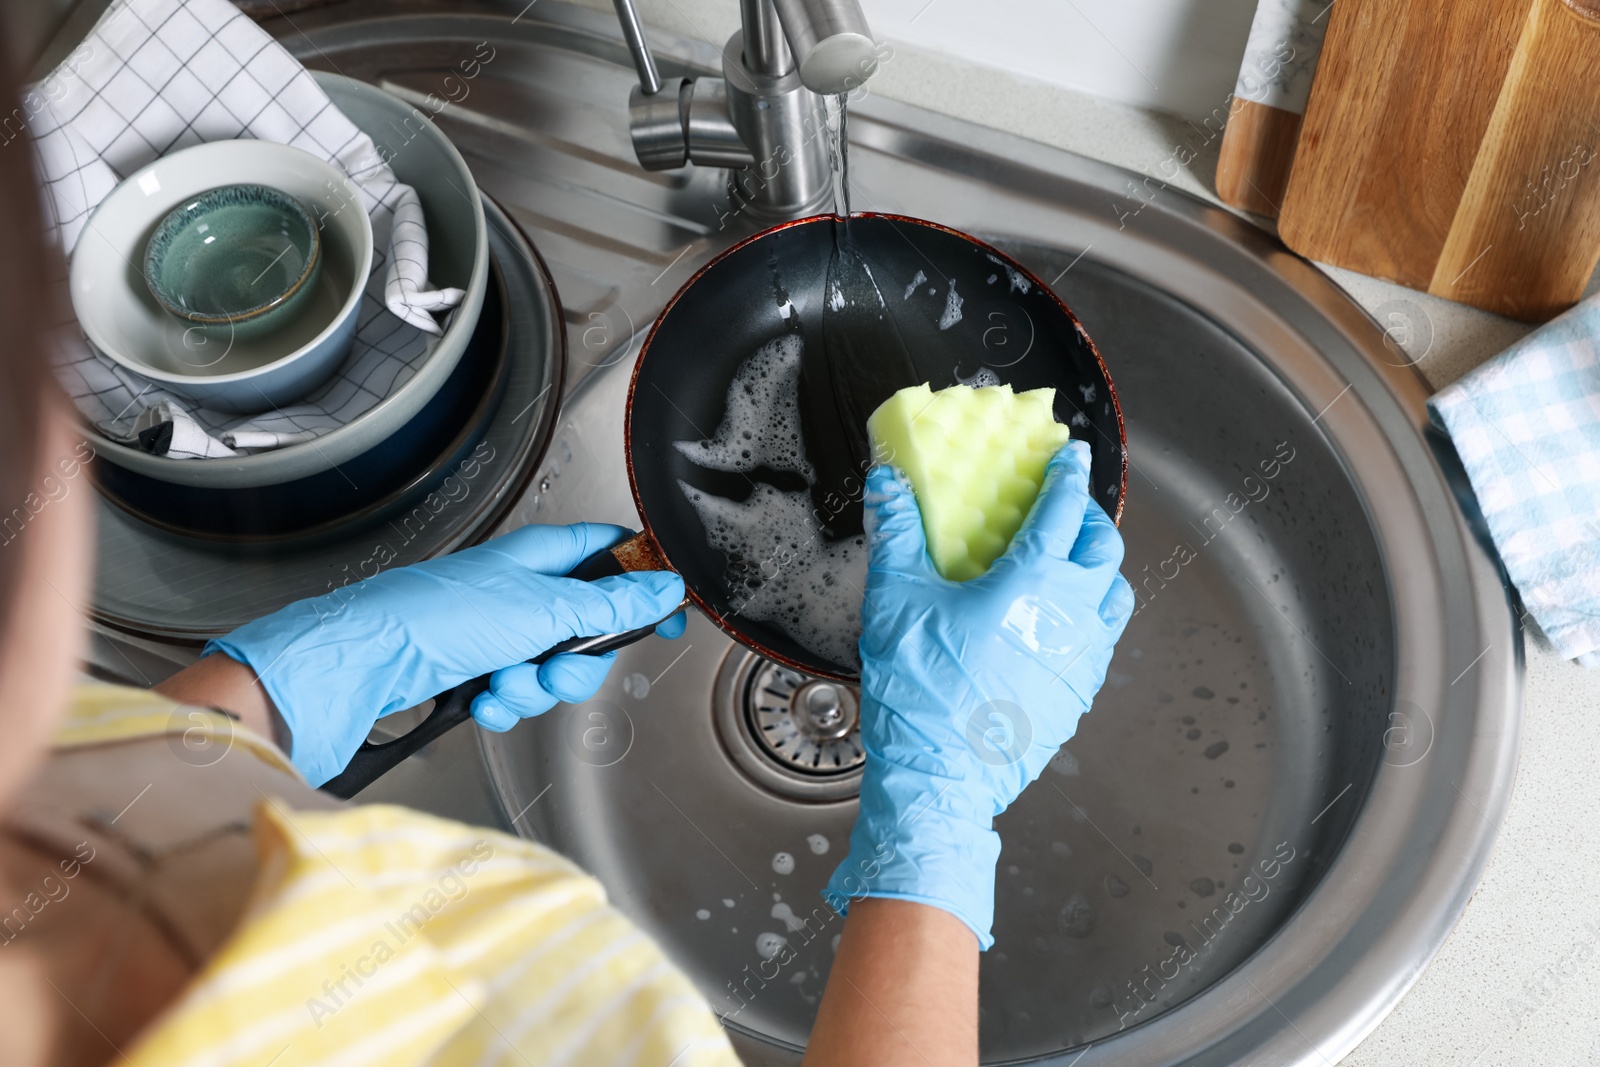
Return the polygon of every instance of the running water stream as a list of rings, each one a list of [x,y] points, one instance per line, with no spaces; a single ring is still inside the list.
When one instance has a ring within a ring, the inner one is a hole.
[[[825,97],[829,138],[828,144],[833,192],[834,213],[846,222],[847,228],[850,211],[848,172],[847,94],[841,93]]]
[[[833,246],[824,280],[820,345],[809,345],[802,358],[799,387],[802,428],[818,476],[811,493],[828,536],[842,540],[862,533],[861,484],[873,458],[865,424],[869,415],[896,390],[922,382],[871,267],[860,220],[851,225],[846,101],[844,94],[827,98],[829,142],[834,197]]]

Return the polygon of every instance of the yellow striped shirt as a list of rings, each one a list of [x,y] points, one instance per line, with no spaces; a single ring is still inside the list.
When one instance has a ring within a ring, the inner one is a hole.
[[[651,941],[607,903],[601,885],[567,860],[536,843],[395,807],[332,805],[305,784],[277,749],[215,712],[178,706],[146,691],[95,685],[82,687],[57,741],[59,759],[76,759],[71,797],[114,782],[162,784],[169,799],[153,792],[112,821],[123,835],[158,835],[182,813],[222,826],[232,793],[247,807],[259,867],[241,918],[226,932],[177,1001],[124,1052],[133,1067],[309,1067],[313,1065],[491,1065],[626,1064],[679,1067],[738,1064],[704,999]]]

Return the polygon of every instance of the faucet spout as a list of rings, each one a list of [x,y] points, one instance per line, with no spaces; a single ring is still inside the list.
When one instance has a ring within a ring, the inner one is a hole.
[[[859,0],[772,0],[805,87],[822,96],[847,92],[859,86],[875,72],[877,64],[876,46]]]

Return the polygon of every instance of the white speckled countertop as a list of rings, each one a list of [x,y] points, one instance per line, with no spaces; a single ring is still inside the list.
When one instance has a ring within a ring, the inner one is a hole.
[[[1591,981],[1600,952],[1600,815],[1600,670],[1585,670],[1556,657],[1535,631],[1525,634],[1527,662],[1522,750],[1512,803],[1483,880],[1449,940],[1397,1008],[1342,1064],[1348,1067],[1406,1064],[1412,1067],[1600,1064],[1600,1003]],[[1154,170],[1181,143],[1204,148],[1172,184],[1212,202],[1218,143],[1182,119],[1130,107],[893,43],[897,50],[867,87],[883,95],[1136,170]],[[1435,388],[1452,382],[1528,332],[1530,326],[1337,268],[1324,270],[1369,311],[1400,309],[1412,334],[1402,341]],[[642,0],[646,21],[720,45],[737,26],[737,5],[725,0]],[[582,1],[609,10],[606,0]]]

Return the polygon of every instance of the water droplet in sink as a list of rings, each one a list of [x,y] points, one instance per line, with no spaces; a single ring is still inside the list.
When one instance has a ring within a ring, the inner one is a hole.
[[[1135,853],[1130,855],[1130,859],[1139,870],[1146,878],[1150,877],[1153,871],[1153,864],[1149,859],[1139,854]]]
[[[1229,743],[1224,740],[1213,743],[1204,750],[1204,756],[1208,759],[1216,759],[1229,750]]]
[[[735,907],[735,901],[730,898],[723,898],[722,903],[725,908],[731,908]]]
[[[827,837],[821,834],[812,834],[807,837],[807,844],[813,854],[818,855],[822,855],[828,852],[830,847],[830,843]]]
[[[1187,740],[1198,740],[1202,735],[1202,731],[1196,727],[1194,728],[1190,728],[1186,733]]]
[[[1214,691],[1204,686],[1197,686],[1192,690],[1192,694],[1196,697],[1202,699],[1213,699],[1215,695]]]
[[[1064,776],[1070,777],[1077,776],[1080,772],[1080,765],[1076,756],[1065,748],[1061,748],[1051,758],[1048,765],[1051,770]]]
[[[771,932],[761,932],[756,939],[756,949],[763,959],[772,959],[785,949],[788,944],[787,939],[779,934]]]
[[[775,903],[772,908],[770,913],[773,918],[783,921],[788,932],[797,932],[805,929],[805,921],[796,915],[787,903]]]
[[[1163,940],[1168,944],[1174,947],[1179,947],[1186,946],[1187,942],[1182,935],[1174,931],[1169,931],[1163,932]]]
[[[1236,842],[1228,844],[1227,849],[1230,853],[1238,855],[1243,853],[1245,850],[1242,844]]]
[[[778,852],[773,858],[771,864],[773,870],[780,875],[788,875],[792,873],[795,867],[795,861],[793,856],[786,852]]]
[[[644,674],[635,672],[628,675],[623,682],[623,689],[630,697],[641,700],[648,696],[650,689],[650,682]]]
[[[1189,884],[1190,890],[1200,897],[1207,898],[1214,894],[1217,886],[1212,879],[1205,877],[1193,879]]]
[[[709,919],[712,913],[707,909],[702,908],[696,911],[696,918],[703,921]]]
[[[1053,841],[1050,846],[1052,853],[1063,858],[1070,858],[1073,854],[1071,847],[1065,843],[1060,841]]]
[[[1120,878],[1115,875],[1106,875],[1104,881],[1105,887],[1108,894],[1114,898],[1121,898],[1127,896],[1130,891],[1129,886]]]
[[[842,934],[835,934],[831,940],[830,945],[831,951],[836,953],[838,949],[842,936]]]
[[[1073,893],[1064,904],[1058,916],[1058,925],[1062,933],[1069,937],[1080,938],[1088,936],[1094,928],[1098,916],[1089,901],[1080,893]]]

